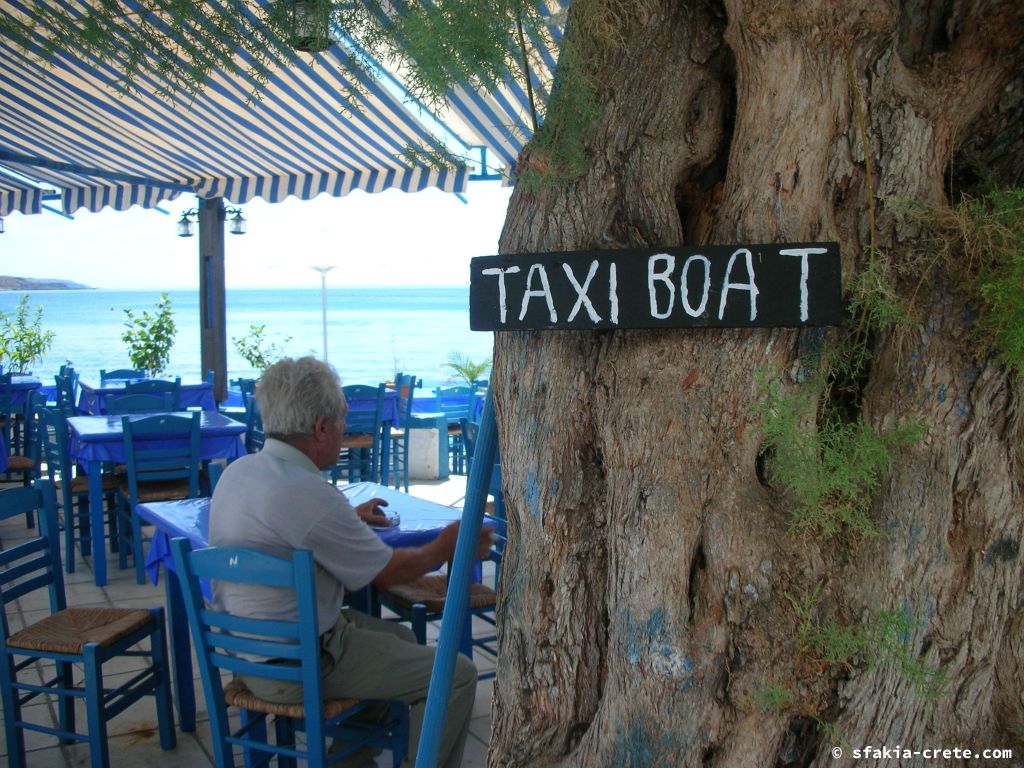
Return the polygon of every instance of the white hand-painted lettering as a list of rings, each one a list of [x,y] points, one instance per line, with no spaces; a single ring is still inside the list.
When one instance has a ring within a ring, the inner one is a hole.
[[[710,292],[711,270],[711,263],[709,259],[702,255],[697,254],[690,257],[685,261],[680,280],[680,284],[683,306],[688,315],[692,317],[698,317],[705,311]],[[693,308],[689,299],[688,280],[688,271],[691,265],[696,260],[702,262],[704,269],[704,277],[700,305],[695,309]]]
[[[570,323],[575,318],[581,307],[585,307],[591,320],[596,323],[603,320],[596,311],[587,294],[590,284],[598,269],[599,262],[595,259],[591,264],[584,284],[581,286],[575,277],[569,264],[564,262],[562,266],[566,275],[576,292],[578,298],[567,318]]]
[[[809,316],[809,295],[808,291],[809,263],[808,256],[812,254],[824,254],[828,250],[824,248],[795,248],[791,249],[780,249],[779,254],[787,256],[801,256],[800,312],[800,318],[802,322],[807,321]]]
[[[674,306],[675,296],[675,287],[670,278],[675,265],[675,257],[670,254],[656,254],[649,257],[648,264],[648,284],[650,313],[653,318],[662,319],[668,318],[671,314]],[[659,309],[656,290],[656,282],[662,283],[668,289],[668,306],[663,311]],[[659,270],[655,265],[659,262],[664,262],[664,268]]]
[[[750,322],[754,321],[757,316],[757,298],[759,291],[755,283],[755,278],[753,266],[752,253],[749,249],[740,248],[731,255],[727,266],[720,299],[718,315],[719,321],[723,318],[728,297],[729,291],[733,289],[748,291],[750,296]],[[729,281],[736,258],[740,254],[744,254],[749,281],[745,283],[734,283]]]
[[[532,264],[528,273],[519,316],[521,322],[527,314],[530,299],[534,297],[545,298],[551,323],[558,322],[554,302],[545,268],[542,264]],[[538,289],[532,288],[535,275],[538,275],[542,287]]]
[[[506,323],[507,313],[507,293],[505,279],[505,273],[513,274],[520,272],[520,267],[515,266],[507,268],[490,268],[481,270],[483,275],[498,275],[499,300],[500,323]]]
[[[617,287],[617,266],[615,262],[610,263],[609,284],[610,321],[617,325],[619,322],[619,304]]]

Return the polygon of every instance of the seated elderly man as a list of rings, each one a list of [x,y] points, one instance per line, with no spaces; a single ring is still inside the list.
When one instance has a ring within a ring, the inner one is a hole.
[[[415,756],[434,658],[434,648],[417,645],[410,629],[341,607],[344,594],[372,583],[384,587],[416,579],[453,557],[459,523],[446,527],[435,540],[418,548],[390,548],[367,525],[382,501],[377,498],[354,508],[342,493],[322,479],[320,472],[337,462],[347,406],[334,368],[311,357],[281,360],[264,371],[256,395],[262,412],[266,441],[261,452],[243,457],[227,467],[210,502],[209,541],[212,546],[243,546],[286,558],[299,548],[312,550],[316,563],[316,585],[325,697],[398,700],[411,704],[410,760]],[[437,765],[455,768],[460,765],[475,695],[477,673],[471,661],[459,655]],[[214,599],[228,611],[243,615],[295,617],[294,600],[253,592],[251,587],[214,582]],[[254,694],[268,700],[291,703],[302,700],[298,685],[251,677],[244,680]],[[350,766],[373,766],[372,756],[364,750],[345,763]],[[478,548],[482,557],[489,547],[491,528],[483,528]]]

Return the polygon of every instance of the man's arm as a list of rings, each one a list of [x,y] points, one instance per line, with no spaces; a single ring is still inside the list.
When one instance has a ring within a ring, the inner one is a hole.
[[[398,584],[408,583],[428,573],[453,558],[458,535],[459,523],[454,522],[443,529],[436,539],[419,547],[395,548],[387,565],[378,573],[373,582],[377,587],[385,588]],[[480,538],[477,545],[477,557],[482,558],[489,552],[492,541],[493,526],[486,525],[481,528]]]

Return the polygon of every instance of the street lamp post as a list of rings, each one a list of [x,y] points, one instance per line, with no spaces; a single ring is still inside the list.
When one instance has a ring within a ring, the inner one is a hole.
[[[328,266],[312,266],[311,268],[320,273],[321,277],[322,307],[323,346],[323,359],[325,363],[328,362],[327,318],[326,285],[326,273],[334,269],[334,265]]]

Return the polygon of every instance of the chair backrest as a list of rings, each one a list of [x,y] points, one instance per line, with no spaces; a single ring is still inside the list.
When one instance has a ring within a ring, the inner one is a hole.
[[[77,390],[78,374],[72,371],[69,373],[55,375],[56,392],[56,404],[63,408],[71,407],[75,408],[77,401]]]
[[[116,415],[139,413],[152,413],[169,412],[177,410],[174,406],[174,398],[172,392],[161,392],[163,393],[142,394],[108,395],[105,399],[105,409],[107,414]]]
[[[395,389],[397,394],[398,416],[398,427],[403,430],[408,429],[411,416],[415,389],[422,385],[422,381],[416,379],[415,375],[399,374],[395,381]]]
[[[41,456],[46,463],[48,480],[55,481],[60,478],[69,489],[71,476],[69,455],[68,451],[69,439],[67,421],[67,412],[61,406],[43,409],[40,414],[39,429],[39,440]]]
[[[176,538],[170,541],[175,567],[179,576],[206,697],[214,746],[219,749],[229,734],[221,671],[301,683],[306,714],[307,744],[323,744],[323,718],[311,713],[322,712],[319,642],[312,553],[307,550],[296,550],[291,560],[281,559],[252,549],[215,547],[192,550],[188,539]],[[200,580],[215,580],[293,591],[298,613],[294,620],[246,618],[205,604]]]
[[[112,370],[100,369],[100,377],[101,383],[110,380],[122,380],[141,379],[145,378],[146,374],[145,370],[127,369],[114,369]]]
[[[128,471],[129,490],[133,501],[138,498],[138,483],[166,480],[187,480],[189,484],[189,498],[199,497],[200,437],[200,413],[188,414],[163,414],[143,417],[135,420],[126,415],[121,417],[125,458]]]
[[[171,394],[173,403],[172,411],[180,409],[181,387],[181,381],[179,376],[173,380],[157,379],[146,379],[141,381],[129,382],[125,385],[125,394],[160,394],[167,393]]]
[[[12,373],[8,372],[0,373],[0,418],[2,422],[0,426],[4,440],[9,447],[11,446],[11,439],[15,426],[15,420],[18,410],[13,403]]]
[[[382,383],[376,386],[355,384],[343,386],[342,391],[349,406],[349,410],[346,416],[346,434],[375,434],[379,432],[382,419],[385,385]]]
[[[23,441],[23,455],[33,460],[36,466],[37,474],[41,463],[41,430],[40,425],[41,415],[47,405],[47,397],[44,393],[37,391],[29,394],[24,408]]]
[[[261,450],[265,441],[265,435],[262,418],[259,406],[258,401],[254,396],[250,396],[246,406],[246,423],[245,446],[247,453],[256,453]]]
[[[10,632],[7,615],[12,611],[6,607],[10,602],[42,588],[48,589],[50,611],[55,612],[66,607],[60,552],[60,538],[53,483],[41,479],[32,487],[15,487],[0,491],[0,521],[22,516],[33,511],[38,512],[38,536],[0,551],[0,601],[3,605],[2,632],[0,643],[5,644]]]
[[[474,415],[476,403],[476,388],[472,386],[455,386],[451,387],[437,387],[434,391],[437,411],[446,415],[452,421],[465,417],[471,419]]]

